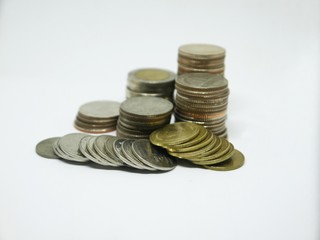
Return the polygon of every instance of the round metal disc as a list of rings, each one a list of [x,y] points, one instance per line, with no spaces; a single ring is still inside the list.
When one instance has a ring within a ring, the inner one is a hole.
[[[53,149],[53,143],[57,141],[61,137],[52,137],[54,138],[50,138],[40,141],[36,146],[36,153],[40,156],[46,158],[52,159],[56,159],[61,158],[57,155],[56,155]]]

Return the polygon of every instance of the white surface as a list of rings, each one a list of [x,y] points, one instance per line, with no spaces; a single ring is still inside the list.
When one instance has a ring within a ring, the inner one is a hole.
[[[0,205],[0,240],[51,239],[281,239],[320,239],[319,198],[319,92],[320,34],[319,1],[244,1],[84,1],[3,0],[0,9],[0,122],[1,128]],[[142,67],[157,67],[176,70],[177,49],[180,44],[202,42],[217,44],[227,48],[226,73],[231,89],[228,124],[230,141],[246,155],[246,164],[242,169],[230,172],[217,172],[179,166],[171,172],[160,174],[140,174],[116,170],[97,169],[38,157],[34,151],[36,143],[45,138],[63,135],[74,131],[72,123],[79,106],[85,102],[98,99],[124,100],[127,71]]]

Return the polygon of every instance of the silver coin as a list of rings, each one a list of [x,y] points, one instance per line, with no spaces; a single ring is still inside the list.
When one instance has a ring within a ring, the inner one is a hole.
[[[97,159],[92,155],[91,154],[88,150],[87,146],[88,142],[92,137],[93,136],[87,136],[83,138],[82,138],[79,145],[79,148],[82,154],[85,156],[90,160],[97,163],[98,159]],[[100,165],[100,162],[99,163]]]
[[[146,165],[137,158],[135,156],[132,152],[132,145],[135,140],[127,140],[122,143],[121,148],[123,155],[132,163],[140,169],[151,170],[151,171],[155,170],[157,170]]]
[[[129,146],[131,149],[132,144],[134,141],[135,140],[125,139],[118,139],[118,140],[114,142],[114,148],[115,152],[123,161],[125,163],[129,166],[139,169],[143,169],[142,164],[141,164],[133,158],[132,157],[128,158],[126,154],[124,154],[124,150]],[[125,144],[125,148],[124,146]]]
[[[86,118],[103,119],[116,118],[119,114],[119,110],[120,104],[119,102],[111,101],[94,101],[85,104],[80,107],[79,112],[82,116],[86,116]]]
[[[57,141],[60,137],[52,137],[54,138],[50,138],[40,141],[36,146],[36,153],[40,156],[46,158],[52,159],[56,159],[61,158],[56,154],[55,153],[53,149],[53,143]]]
[[[149,140],[140,139],[135,141],[132,145],[132,151],[135,156],[141,161],[145,164],[149,166],[158,170],[167,171],[172,169],[175,168],[176,164],[175,160],[172,158],[165,152],[151,145],[151,144]]]
[[[113,151],[116,156],[128,166],[130,166],[134,168],[136,168],[136,166],[126,159],[125,155],[123,155],[121,147],[123,142],[127,140],[128,139],[123,138],[120,138],[118,139],[117,140],[113,142]]]
[[[60,138],[58,139],[54,142],[52,146],[53,146],[53,150],[55,154],[59,156],[61,158],[65,160],[76,161],[77,161],[77,160],[63,152],[60,148],[58,143]]]
[[[57,143],[58,143],[60,149],[67,155],[71,157],[76,161],[84,162],[88,160],[80,151],[79,147],[81,139],[86,136],[87,136],[87,134],[79,133],[70,133],[72,134],[68,134],[60,138]]]
[[[97,151],[96,151],[94,147],[94,143],[97,137],[92,137],[88,140],[87,145],[87,149],[89,153],[93,156],[95,160],[91,160],[101,165],[107,166],[111,166],[115,167],[120,165],[117,164],[115,164],[112,162],[107,160],[99,155]]]
[[[133,97],[126,100],[122,103],[120,107],[121,111],[122,111],[130,115],[144,117],[154,117],[161,116],[165,115],[165,116],[171,113],[173,109],[173,104],[169,101],[165,99],[161,98],[153,97]]]
[[[107,140],[106,138],[105,145],[105,150],[108,155],[113,159],[118,162],[122,162],[123,164],[123,162],[115,153],[113,148],[113,144],[117,139],[118,141],[119,137],[111,136],[109,136]]]
[[[177,77],[176,84],[177,85],[187,89],[194,90],[209,91],[213,91],[218,89],[225,88],[228,86],[228,82],[223,76],[219,74],[199,73],[187,73],[189,74],[184,74]]]
[[[98,154],[103,158],[112,163],[118,166],[122,166],[123,164],[123,162],[118,160],[117,158],[113,158],[113,157],[109,155],[105,148],[105,142],[108,141],[106,140],[112,136],[107,135],[104,135],[96,137],[95,141],[93,146]]]

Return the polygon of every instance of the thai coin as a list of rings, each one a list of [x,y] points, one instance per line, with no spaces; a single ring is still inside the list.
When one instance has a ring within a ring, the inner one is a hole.
[[[89,160],[88,158],[87,158],[80,152],[79,147],[80,142],[83,137],[87,136],[87,134],[77,133],[70,133],[72,134],[68,134],[60,138],[57,143],[59,147],[64,153],[72,158],[72,160],[81,162],[85,162]]]
[[[195,145],[201,142],[206,138],[209,133],[204,127],[199,126],[199,132],[197,136],[189,141],[184,143],[175,145],[168,147],[167,148],[168,151],[173,152],[180,150],[178,149],[183,149],[194,146]]]
[[[124,162],[130,166],[131,166],[138,169],[141,169],[156,170],[149,167],[148,167],[136,158],[132,152],[132,145],[135,140],[133,140],[127,139],[121,143],[121,152],[125,157],[125,161]]]
[[[150,144],[149,140],[136,140],[132,145],[132,151],[135,156],[141,161],[145,164],[149,166],[158,170],[167,171],[173,169],[176,165],[175,160],[170,157],[170,156],[160,149],[158,149]]]
[[[53,137],[55,138],[50,138],[40,141],[36,146],[36,153],[40,156],[46,158],[52,159],[56,159],[61,158],[56,154],[55,153],[53,149],[53,143],[57,141],[60,137]]]
[[[169,101],[165,99],[154,97],[134,97],[126,100],[122,103],[119,110],[129,115],[134,116],[149,118],[153,118],[163,116],[165,116],[170,115],[173,109],[173,104]]]
[[[239,168],[242,166],[243,166],[245,158],[243,154],[240,151],[236,150],[235,149],[234,153],[231,158],[225,161],[221,162],[220,163],[208,166],[204,166],[205,168],[213,170],[221,171],[225,171],[234,170]]]
[[[82,154],[90,160],[101,165],[101,162],[97,159],[89,152],[87,147],[88,143],[88,142],[92,137],[93,139],[93,136],[89,136],[89,135],[81,139],[80,143],[79,148]]]
[[[105,143],[106,141],[110,136],[107,135],[97,136],[96,138],[93,145],[94,148],[99,155],[107,161],[114,164],[114,165],[121,166],[123,165],[123,163],[122,161],[118,161],[117,158],[111,158],[113,157],[109,155],[105,148]]]
[[[170,124],[166,126],[151,133],[150,138],[150,140],[153,144],[158,146],[169,147],[173,145],[180,144],[187,142],[194,138],[198,135],[200,130],[198,125],[192,123],[180,122],[178,123]]]
[[[118,117],[120,104],[119,102],[111,101],[94,101],[82,105],[79,110],[79,112],[82,116],[86,116],[86,118],[101,119],[110,119]]]
[[[190,73],[178,76],[175,84],[185,89],[188,89],[198,91],[214,91],[220,89],[226,88],[228,85],[228,81],[221,75],[217,74],[217,75],[205,73]]]
[[[222,76],[224,76],[223,75],[225,68],[223,64],[223,67],[217,68],[212,68],[214,69],[208,68],[198,68],[185,66],[180,64],[178,67],[178,70],[179,76],[184,74],[193,73],[203,73],[218,74]]]
[[[137,168],[136,165],[135,165],[129,161],[128,160],[124,154],[122,152],[122,147],[121,149],[123,142],[124,142],[128,139],[124,139],[120,138],[113,142],[113,150],[115,155],[123,162],[128,166],[130,166],[134,168]]]
[[[56,140],[53,144],[53,149],[54,153],[64,160],[77,161],[77,160],[63,152],[59,146],[58,144],[59,140],[58,138],[57,141]],[[82,162],[81,160],[80,162]]]
[[[186,44],[179,47],[179,55],[193,59],[217,59],[222,58],[224,57],[226,53],[225,49],[219,46],[210,44]]]
[[[105,150],[106,152],[111,158],[120,163],[122,162],[123,164],[123,162],[115,153],[113,147],[113,143],[120,138],[113,136],[109,136],[107,140],[106,138],[105,145]]]

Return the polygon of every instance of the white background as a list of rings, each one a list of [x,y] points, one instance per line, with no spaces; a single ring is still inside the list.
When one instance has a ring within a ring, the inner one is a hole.
[[[0,180],[0,240],[53,239],[256,239],[320,239],[319,135],[320,2],[316,0],[294,1],[277,0],[271,1],[242,0],[238,1],[172,1],[141,1],[5,0],[0,5],[0,116],[1,135]],[[226,75],[231,91],[227,122],[230,141],[246,155],[246,162],[243,168],[230,172],[217,172],[179,165],[174,171],[160,174],[145,174],[116,170],[108,170],[41,158],[34,151],[36,143],[48,137],[59,136],[75,131],[72,125],[79,106],[85,102],[100,99],[124,101],[127,72],[136,68],[153,67],[177,70],[177,50],[180,45],[193,42],[213,43],[227,48]]]

